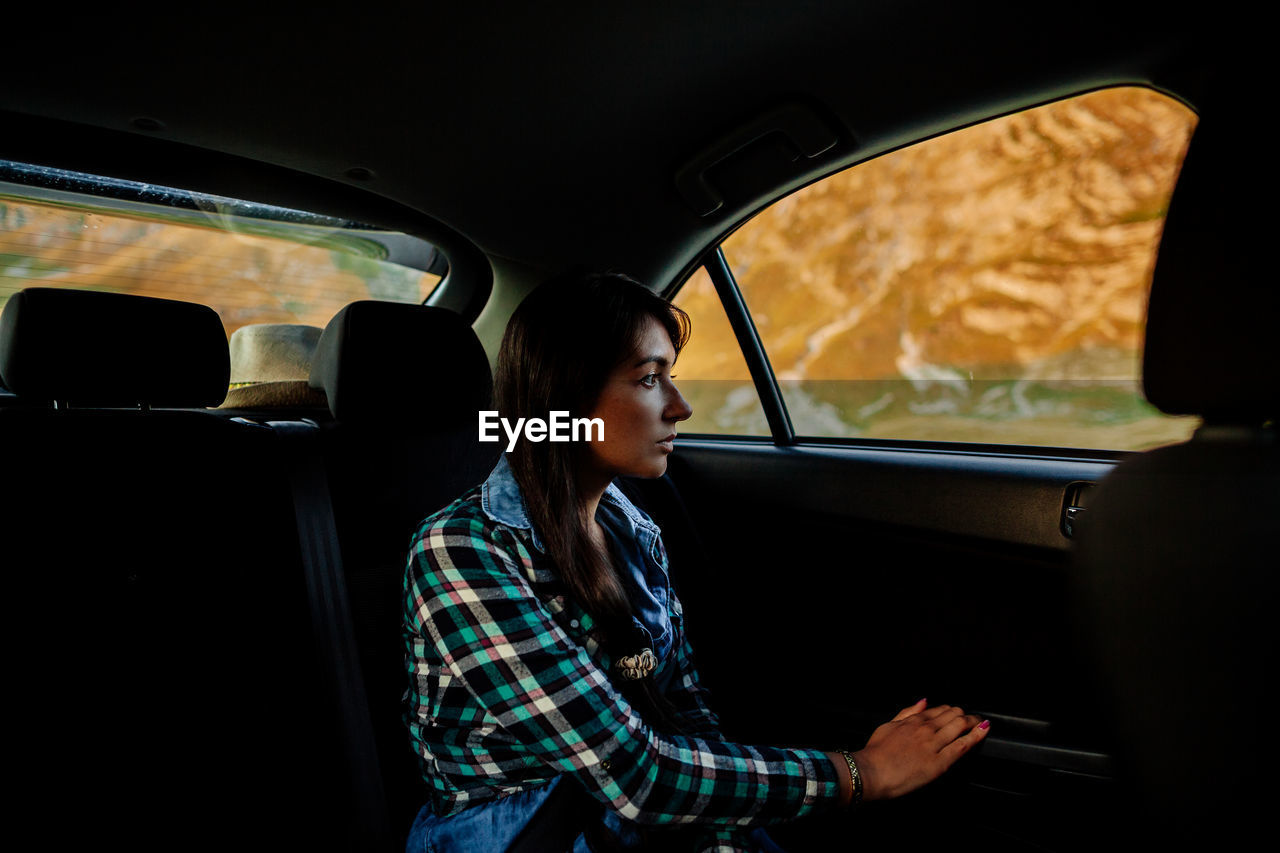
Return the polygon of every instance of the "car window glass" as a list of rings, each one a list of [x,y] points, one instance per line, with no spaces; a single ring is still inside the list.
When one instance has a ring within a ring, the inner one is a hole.
[[[692,333],[675,366],[676,385],[694,410],[691,418],[680,428],[682,432],[753,436],[769,436],[769,427],[747,365],[711,280],[705,269],[700,266],[685,283],[673,302],[690,315]]]
[[[876,438],[1136,450],[1185,439],[1198,419],[1164,417],[1143,399],[1140,386],[1142,330],[1155,253],[1172,188],[1195,120],[1189,108],[1149,89],[1120,88],[1098,91],[950,133],[854,166],[786,197],[760,213],[727,239],[722,247],[776,374],[797,436]]]
[[[0,160],[0,309],[10,296],[25,287],[62,287],[105,290],[196,302],[211,306],[220,314],[228,334],[250,323],[298,323],[323,327],[339,308],[354,300],[371,299],[421,303],[442,278],[411,264],[434,259],[434,248],[420,239],[303,212]]]

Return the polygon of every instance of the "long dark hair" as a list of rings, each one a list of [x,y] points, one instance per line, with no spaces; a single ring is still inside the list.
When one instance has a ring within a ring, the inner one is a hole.
[[[688,339],[691,324],[686,314],[630,277],[617,273],[583,273],[574,271],[545,282],[526,297],[510,319],[500,349],[495,377],[495,396],[500,415],[514,422],[517,417],[547,419],[551,411],[568,411],[570,417],[584,417],[594,407],[611,371],[637,351],[647,318],[656,318],[667,332],[677,355]],[[525,498],[530,519],[569,593],[603,629],[603,646],[613,659],[641,652],[644,637],[635,629],[627,593],[610,560],[591,542],[583,499],[574,473],[586,446],[581,442],[521,441],[508,453],[507,460]],[[678,732],[669,706],[649,677],[629,682],[610,673],[614,683],[652,727]]]

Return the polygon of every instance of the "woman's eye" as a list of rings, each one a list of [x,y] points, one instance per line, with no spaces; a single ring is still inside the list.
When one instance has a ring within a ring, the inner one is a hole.
[[[658,373],[651,373],[642,378],[640,382],[644,387],[650,388],[655,387],[657,383],[658,377]]]

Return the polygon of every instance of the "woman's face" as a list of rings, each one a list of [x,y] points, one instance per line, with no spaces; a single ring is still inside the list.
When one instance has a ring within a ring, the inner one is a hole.
[[[603,441],[585,442],[585,464],[588,473],[606,483],[618,474],[652,478],[661,476],[667,468],[667,455],[671,453],[676,423],[690,417],[692,409],[672,383],[671,369],[675,360],[674,346],[658,318],[650,316],[643,327],[637,351],[611,372],[594,407],[586,416],[603,420]]]

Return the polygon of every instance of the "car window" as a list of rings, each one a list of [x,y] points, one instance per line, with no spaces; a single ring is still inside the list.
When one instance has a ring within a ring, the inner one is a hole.
[[[198,302],[218,311],[229,334],[251,323],[295,323],[322,326],[344,305],[359,298],[421,303],[437,285],[445,268],[441,255],[426,241],[339,219],[232,199],[0,160],[0,308],[16,291],[32,286],[96,289]]]
[[[685,283],[673,301],[690,316],[692,331],[688,342],[680,354],[674,369],[679,389],[693,409],[693,414],[680,430],[687,433],[704,433],[767,437],[771,432],[746,362],[707,271],[700,266]]]
[[[795,435],[1135,450],[1186,439],[1199,420],[1163,416],[1141,396],[1140,362],[1146,299],[1164,215],[1195,119],[1193,112],[1171,98],[1143,88],[1114,88],[1079,96],[930,139],[829,176],[769,206],[725,240],[721,247],[774,370]],[[696,297],[699,324],[711,311]],[[684,367],[688,379],[703,378],[691,367]]]

